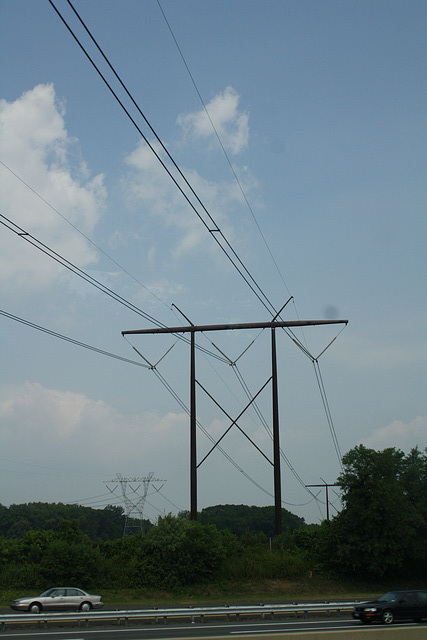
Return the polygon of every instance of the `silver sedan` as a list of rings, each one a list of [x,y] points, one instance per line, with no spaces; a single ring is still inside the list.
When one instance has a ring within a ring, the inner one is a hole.
[[[80,589],[69,587],[61,587],[59,588],[51,588],[36,597],[27,597],[16,599],[10,605],[12,609],[19,611],[27,611],[33,613],[39,613],[43,610],[48,611],[74,610],[89,611],[92,609],[98,609],[103,607],[103,603],[100,595],[91,595]]]

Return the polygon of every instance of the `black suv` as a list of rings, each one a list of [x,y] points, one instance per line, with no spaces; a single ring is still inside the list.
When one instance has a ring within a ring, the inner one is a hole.
[[[391,624],[396,620],[410,619],[416,622],[421,622],[422,618],[427,618],[427,591],[421,590],[406,590],[404,591],[392,591],[387,593],[373,601],[360,604],[354,607],[352,614],[353,618],[360,620],[363,624],[368,624],[373,621],[379,621],[385,624]]]

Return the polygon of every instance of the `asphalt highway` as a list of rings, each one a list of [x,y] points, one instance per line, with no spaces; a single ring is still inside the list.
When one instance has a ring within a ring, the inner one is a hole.
[[[319,639],[327,639],[331,634],[333,638],[354,637],[354,632],[358,632],[356,636],[367,639],[377,637],[379,632],[391,640],[427,638],[427,624],[418,624],[410,623],[385,627],[381,625],[370,625],[369,628],[347,617],[335,618],[328,618],[304,620],[257,620],[242,622],[231,621],[223,622],[168,624],[142,624],[124,626],[97,624],[93,624],[88,628],[81,626],[60,623],[43,628],[42,624],[25,623],[25,617],[19,621],[19,628],[8,625],[0,637],[5,639],[22,640],[167,640],[229,638],[244,636],[253,640],[271,635],[289,637],[297,635],[301,640],[312,637],[313,632],[317,632]]]

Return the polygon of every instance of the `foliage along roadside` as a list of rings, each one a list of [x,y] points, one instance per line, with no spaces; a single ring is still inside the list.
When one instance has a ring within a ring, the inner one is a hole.
[[[216,526],[169,515],[161,518],[147,533],[97,543],[81,531],[77,521],[61,521],[57,531],[28,531],[18,538],[0,538],[0,588],[42,589],[53,584],[74,584],[87,589],[131,589],[141,593],[156,590],[179,593],[196,585],[258,582],[264,580],[303,580],[314,575],[338,577],[353,581],[360,580],[405,582],[413,586],[416,579],[425,579],[427,572],[427,450],[423,453],[416,449],[407,454],[391,448],[378,453],[361,445],[343,456],[343,472],[338,480],[343,492],[344,509],[331,521],[325,521],[319,526],[308,526],[288,531],[270,541],[264,533],[249,533],[239,538],[227,529],[219,530]]]

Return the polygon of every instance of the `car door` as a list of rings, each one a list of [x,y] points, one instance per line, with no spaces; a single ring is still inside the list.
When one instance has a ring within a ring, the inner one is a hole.
[[[66,595],[67,603],[67,608],[75,610],[79,609],[80,605],[84,598],[84,594],[78,589],[74,588],[67,588],[66,592],[67,596]]]
[[[61,610],[66,608],[65,599],[65,589],[60,588],[54,590],[45,600],[43,604],[43,608],[47,610]]]
[[[414,592],[404,592],[399,595],[398,602],[398,606],[396,610],[396,617],[403,619],[413,618],[416,614],[416,596]]]
[[[417,601],[415,614],[413,619],[418,619],[427,618],[427,591],[420,591],[416,593],[416,597]]]

